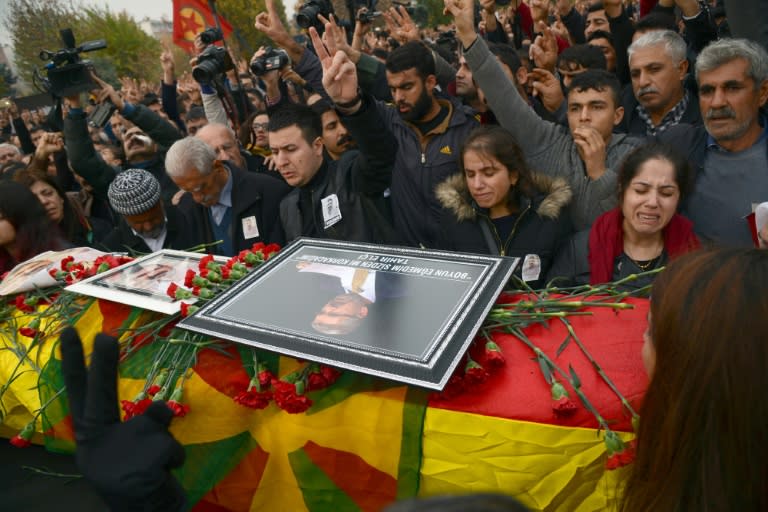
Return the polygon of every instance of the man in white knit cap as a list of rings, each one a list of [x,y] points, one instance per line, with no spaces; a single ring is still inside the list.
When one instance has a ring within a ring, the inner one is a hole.
[[[183,250],[197,245],[186,225],[183,216],[173,207],[166,207],[161,200],[161,189],[158,181],[150,172],[140,169],[129,169],[118,174],[109,186],[108,197],[110,205],[122,218],[118,225],[106,238],[103,243],[108,250],[135,253],[150,253],[166,248]]]

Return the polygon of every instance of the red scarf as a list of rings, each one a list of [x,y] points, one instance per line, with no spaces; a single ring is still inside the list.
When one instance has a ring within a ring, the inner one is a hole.
[[[590,269],[590,284],[598,284],[610,282],[613,278],[614,264],[616,257],[623,253],[623,216],[619,207],[601,215],[594,223],[590,230],[589,237],[589,251],[588,258]],[[664,247],[670,260],[698,248],[700,243],[693,231],[693,222],[676,213],[663,230]]]

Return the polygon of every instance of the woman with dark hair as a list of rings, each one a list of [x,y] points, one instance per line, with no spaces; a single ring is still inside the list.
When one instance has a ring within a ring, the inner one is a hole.
[[[70,200],[53,177],[45,173],[28,169],[15,175],[14,180],[29,188],[43,206],[51,221],[60,228],[63,237],[71,245],[76,247],[83,246],[97,247],[99,242],[111,229],[104,220],[87,217],[77,202]]]
[[[569,244],[565,244],[550,271],[548,279],[557,279],[558,284],[598,284],[614,281],[662,267],[670,260],[698,248],[700,244],[693,231],[692,222],[677,213],[678,206],[687,194],[690,184],[690,168],[688,162],[669,146],[653,143],[637,148],[627,155],[619,172],[619,206],[598,217],[590,229],[576,234]],[[652,282],[653,274],[628,282],[625,287],[629,289],[642,289]]]
[[[267,112],[254,112],[247,117],[238,130],[238,138],[243,147],[254,156],[260,156],[265,157],[270,155],[267,133],[267,126],[269,119]]]
[[[12,182],[0,182],[0,276],[10,270],[18,264],[48,250],[61,250],[64,245],[58,235],[58,231],[49,218],[45,210],[32,193],[23,185]]]
[[[441,219],[441,231],[437,247],[448,250],[520,257],[521,261],[516,270],[516,275],[533,287],[537,287],[547,272],[558,247],[571,231],[570,218],[565,208],[571,200],[571,190],[564,180],[550,178],[530,172],[521,150],[507,130],[498,126],[483,126],[473,131],[465,141],[460,153],[459,166],[461,172],[437,186],[436,194],[444,209]]]
[[[768,388],[768,293],[768,251],[756,249],[721,249],[713,251],[698,251],[674,262],[654,281],[643,358],[650,380],[641,411],[635,459],[624,492],[621,510],[625,512],[672,511],[768,511],[768,403],[760,392]]]

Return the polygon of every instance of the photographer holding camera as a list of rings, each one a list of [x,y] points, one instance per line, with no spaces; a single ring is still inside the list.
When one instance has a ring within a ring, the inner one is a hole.
[[[170,123],[148,108],[140,104],[133,104],[124,100],[112,86],[93,75],[93,79],[101,89],[99,96],[101,103],[111,102],[124,119],[135,125],[126,130],[123,137],[123,149],[125,153],[125,167],[146,169],[160,182],[162,199],[169,202],[178,189],[171,179],[166,175],[164,165],[164,153],[174,142],[182,137],[181,133]],[[79,93],[67,97],[69,111],[64,120],[64,135],[67,153],[74,171],[85,179],[93,188],[94,196],[106,200],[108,188],[115,176],[116,170],[105,162],[95,150],[89,134],[88,120],[81,103]]]

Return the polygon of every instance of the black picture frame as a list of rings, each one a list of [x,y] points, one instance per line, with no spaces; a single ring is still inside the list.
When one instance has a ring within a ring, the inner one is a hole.
[[[437,390],[443,388],[519,261],[513,258],[300,238],[179,324],[181,328],[287,355]]]

